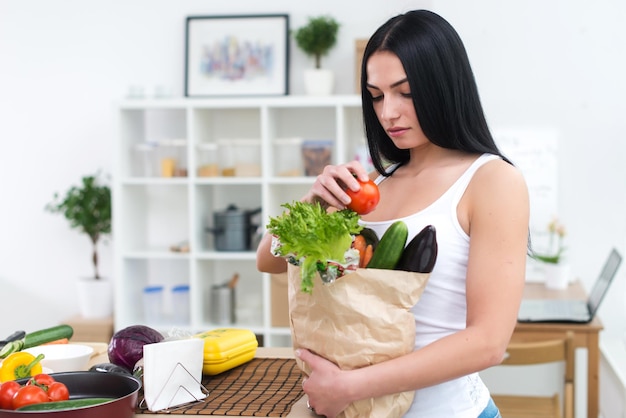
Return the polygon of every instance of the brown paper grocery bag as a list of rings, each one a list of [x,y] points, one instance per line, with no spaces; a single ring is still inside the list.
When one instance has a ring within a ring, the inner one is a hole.
[[[311,295],[300,291],[300,268],[290,264],[288,268],[288,287],[290,323],[294,349],[305,348],[337,364],[341,369],[349,370],[367,366],[409,353],[414,349],[415,329],[414,317],[409,309],[417,303],[428,281],[429,274],[391,270],[359,269],[340,278],[330,284],[324,284],[317,273]],[[345,418],[360,417],[400,417],[409,409],[415,393],[410,391],[352,403],[340,416]],[[309,366],[297,359],[298,365],[307,376],[310,372]]]

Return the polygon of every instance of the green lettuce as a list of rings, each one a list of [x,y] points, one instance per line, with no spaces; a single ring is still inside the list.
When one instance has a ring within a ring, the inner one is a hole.
[[[279,245],[273,250],[275,255],[290,258],[293,263],[301,265],[301,290],[311,294],[313,286],[313,279],[317,271],[327,271],[329,261],[341,264],[346,262],[345,253],[350,249],[354,235],[358,234],[363,227],[358,224],[359,216],[353,211],[347,209],[328,213],[319,203],[310,204],[298,201],[281,205],[287,209],[281,216],[271,218],[267,226],[268,231],[279,239]]]

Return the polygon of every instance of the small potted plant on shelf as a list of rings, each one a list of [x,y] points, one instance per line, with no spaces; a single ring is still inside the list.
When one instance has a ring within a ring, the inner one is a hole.
[[[326,55],[335,46],[340,25],[336,20],[329,16],[310,17],[308,23],[295,31],[294,37],[299,48],[307,55],[314,58],[315,62],[315,67],[305,71],[305,89],[308,94],[313,95],[328,95],[332,92],[334,80],[334,75],[332,71],[321,68],[321,58]]]
[[[531,257],[536,260],[542,263],[545,271],[545,283],[548,288],[558,289],[567,287],[569,280],[569,264],[563,262],[562,257],[566,247],[563,244],[566,233],[565,226],[555,217],[548,225],[547,229],[549,237],[547,252],[541,254],[533,251]]]
[[[79,303],[83,317],[106,317],[112,313],[112,291],[110,282],[101,278],[99,271],[98,245],[101,238],[111,233],[112,208],[111,203],[111,191],[109,186],[102,183],[99,175],[88,175],[82,177],[80,186],[72,186],[62,195],[55,193],[52,201],[46,205],[45,209],[49,212],[62,214],[67,220],[71,228],[87,235],[92,245],[92,263],[94,271],[94,275],[88,279],[79,281]],[[91,287],[96,287],[93,301],[89,296]]]

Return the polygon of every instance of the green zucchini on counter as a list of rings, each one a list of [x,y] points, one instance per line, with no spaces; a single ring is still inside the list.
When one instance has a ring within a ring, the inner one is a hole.
[[[22,412],[47,411],[58,411],[75,409],[98,405],[113,400],[113,398],[82,398],[80,399],[73,399],[62,401],[58,401],[46,402],[28,405],[19,408],[16,410]]]
[[[25,349],[35,347],[44,344],[63,339],[70,339],[73,335],[73,328],[69,325],[63,324],[29,333],[27,333],[24,338],[9,342],[0,351],[0,359],[4,359],[14,352],[21,351]]]

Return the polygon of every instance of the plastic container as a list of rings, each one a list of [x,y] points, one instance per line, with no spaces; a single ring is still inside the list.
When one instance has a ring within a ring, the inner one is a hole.
[[[187,177],[187,162],[186,153],[187,141],[184,139],[166,139],[159,142],[159,158],[162,177]]]
[[[211,321],[216,324],[221,325],[225,325],[234,324],[236,321],[236,301],[235,288],[232,288],[226,285],[213,285],[210,290],[210,307]]]
[[[305,176],[316,176],[321,174],[325,166],[330,164],[332,159],[332,151],[333,141],[329,140],[307,140],[302,143],[302,159],[304,167]]]
[[[274,175],[281,177],[292,177],[303,176],[303,164],[302,159],[298,157],[301,152],[302,142],[302,138],[282,138],[274,140],[274,166],[275,168]]]
[[[172,293],[172,299],[173,319],[176,324],[180,324],[184,325],[190,323],[190,309],[189,305],[190,297],[190,289],[189,285],[178,285],[173,287],[171,291]]]
[[[156,175],[157,171],[156,167],[157,159],[157,143],[153,142],[141,142],[143,143],[138,143],[133,146],[134,160],[133,164],[134,170],[133,174],[138,177],[152,177]]]
[[[221,171],[221,175],[227,177],[261,177],[261,144],[260,140],[252,139],[218,139],[220,162],[222,166]]]
[[[215,177],[220,175],[219,164],[218,145],[214,143],[205,143],[197,145],[197,177]]]
[[[144,318],[146,323],[151,324],[159,323],[162,321],[163,307],[163,286],[148,286],[143,289],[143,298]]]
[[[255,334],[251,331],[246,329],[222,328],[221,328],[197,334],[193,337],[204,339],[203,374],[211,375],[215,375],[231,369],[252,360],[255,356],[258,344]]]

